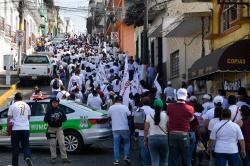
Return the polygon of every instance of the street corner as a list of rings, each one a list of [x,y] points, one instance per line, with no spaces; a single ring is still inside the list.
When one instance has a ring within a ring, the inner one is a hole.
[[[6,102],[8,99],[9,98],[16,92],[17,88],[17,86],[18,82],[9,86],[2,85],[2,87],[0,84],[0,89],[3,89],[0,98],[0,106],[3,106]]]

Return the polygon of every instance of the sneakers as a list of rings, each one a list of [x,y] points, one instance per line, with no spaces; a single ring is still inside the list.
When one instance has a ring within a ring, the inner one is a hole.
[[[115,165],[119,165],[119,160],[116,160],[112,163]]]
[[[66,158],[62,159],[62,162],[65,163],[71,163],[71,160],[67,159],[69,158]]]
[[[28,166],[33,166],[32,162],[30,158],[26,158],[26,162]]]
[[[128,165],[130,165],[130,158],[129,157],[125,157],[124,160],[124,162]]]
[[[58,159],[54,158],[51,158],[51,160],[50,160],[52,164],[56,164],[56,160]]]

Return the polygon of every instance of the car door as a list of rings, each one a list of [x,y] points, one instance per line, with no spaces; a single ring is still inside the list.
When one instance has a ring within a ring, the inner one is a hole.
[[[0,145],[9,145],[11,144],[10,140],[10,136],[7,136],[7,120],[8,108],[5,108],[4,110],[0,112],[0,125],[2,126],[2,130],[0,130]]]
[[[49,103],[43,102],[33,102],[31,103],[27,103],[30,105],[31,109],[30,127],[30,142],[31,144],[40,146],[43,145],[47,145],[48,143],[47,139],[46,138],[47,126],[49,126],[45,123],[44,122],[44,117],[49,106]]]

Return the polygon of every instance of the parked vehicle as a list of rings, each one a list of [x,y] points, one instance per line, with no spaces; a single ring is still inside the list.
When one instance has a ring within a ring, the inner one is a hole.
[[[67,117],[67,121],[63,123],[62,127],[64,132],[65,138],[65,143],[67,152],[71,153],[75,153],[80,151],[85,145],[90,145],[97,142],[105,140],[110,139],[112,135],[112,132],[108,116],[102,112],[95,111],[83,105],[79,104],[74,101],[66,100],[61,100],[59,106],[65,113]],[[44,116],[46,112],[50,106],[49,99],[39,100],[38,101],[30,100],[26,101],[31,108],[30,131],[30,146],[49,146],[49,142],[47,140],[46,135],[48,124],[43,122]],[[0,145],[11,145],[10,136],[7,136],[7,117],[8,107],[7,107],[0,111],[0,126],[3,128],[0,131]]]
[[[37,80],[37,79],[41,80],[45,80],[50,81],[52,76],[52,68],[50,60],[48,55],[40,54],[36,55],[27,55],[24,60],[18,72],[19,74],[19,78],[21,83],[28,80]]]

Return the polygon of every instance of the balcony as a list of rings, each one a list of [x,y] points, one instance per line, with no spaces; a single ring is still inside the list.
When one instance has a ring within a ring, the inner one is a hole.
[[[6,24],[5,27],[5,36],[10,37],[11,37],[11,26]]]
[[[4,31],[4,18],[2,17],[0,17],[0,30]]]
[[[167,3],[171,0],[149,0],[148,5],[148,9],[155,12],[160,12],[164,10],[165,10]]]

